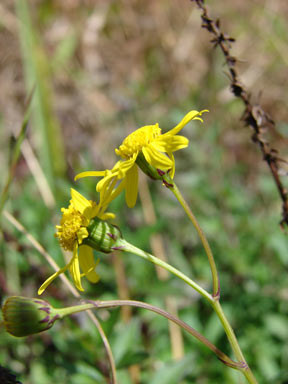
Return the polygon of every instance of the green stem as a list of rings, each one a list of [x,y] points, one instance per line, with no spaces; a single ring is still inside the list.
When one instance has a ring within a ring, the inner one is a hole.
[[[219,360],[228,366],[234,369],[241,370],[243,369],[242,365],[234,361],[230,358],[207,339],[193,328],[175,316],[166,311],[162,309],[144,302],[137,301],[133,300],[121,300],[101,301],[97,301],[87,300],[87,304],[84,304],[65,308],[61,308],[56,310],[61,319],[65,316],[77,313],[91,309],[111,308],[115,307],[124,306],[129,306],[141,308],[151,311],[160,315],[175,323],[201,342],[213,352],[215,353]]]
[[[57,309],[57,313],[61,319],[66,316],[84,311],[87,311],[88,315],[96,326],[99,332],[102,339],[107,356],[111,370],[110,374],[111,376],[111,384],[117,384],[117,380],[116,367],[112,351],[110,345],[102,327],[95,315],[91,312],[91,309],[95,309],[95,305],[91,304],[82,304],[84,305],[70,306],[72,307],[63,308],[59,308]]]
[[[93,322],[97,329],[99,333],[103,343],[105,351],[107,355],[108,363],[110,366],[111,372],[110,370],[111,384],[117,384],[117,378],[116,367],[113,355],[110,344],[104,331],[100,323],[92,311],[88,310],[87,313],[91,320]]]
[[[69,307],[63,308],[57,308],[57,313],[60,317],[61,319],[66,316],[67,316],[81,312],[91,309],[94,309],[95,307],[96,306],[91,303],[87,303],[89,304],[83,304]]]
[[[129,243],[123,239],[119,239],[117,243],[117,249],[129,252],[141,257],[167,270],[175,275],[185,282],[189,285],[199,293],[206,299],[207,299],[216,313],[222,324],[232,349],[238,361],[238,368],[245,376],[247,380],[250,384],[258,384],[244,357],[241,350],[233,330],[229,322],[224,313],[219,301],[219,297],[214,297],[196,283],[181,272],[167,263],[166,263],[154,256],[140,249]]]
[[[131,244],[124,239],[119,239],[117,242],[117,249],[128,252],[132,253],[145,259],[165,269],[178,277],[185,282],[199,293],[212,304],[214,301],[213,297],[204,289],[191,279],[177,269],[173,267],[169,264],[154,256],[146,252]]]
[[[257,381],[248,365],[242,352],[234,332],[229,322],[224,313],[221,305],[218,299],[213,301],[212,306],[222,324],[233,351],[238,361],[243,363],[243,367],[242,372],[245,376],[247,380],[250,384],[257,384]]]
[[[166,173],[163,177],[163,180],[166,186],[170,189],[177,199],[181,205],[194,226],[200,238],[204,248],[207,255],[210,266],[212,276],[213,286],[213,297],[217,299],[220,295],[220,287],[217,269],[216,266],[212,251],[206,238],[196,218],[188,205],[182,195],[174,181],[169,177]]]
[[[171,190],[181,205],[194,226],[201,240],[209,261],[212,276],[213,284],[213,289],[212,302],[210,301],[213,308],[221,322],[235,356],[242,365],[243,369],[241,370],[250,384],[258,384],[253,374],[246,361],[239,345],[237,339],[233,330],[229,322],[224,313],[219,301],[220,297],[220,287],[217,269],[216,265],[211,249],[207,240],[197,220],[175,183],[168,174],[163,174],[162,177],[165,186]]]

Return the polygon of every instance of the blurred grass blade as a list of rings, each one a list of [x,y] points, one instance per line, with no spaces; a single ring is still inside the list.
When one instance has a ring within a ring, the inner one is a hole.
[[[150,380],[150,384],[159,384],[157,383],[166,384],[171,384],[180,383],[183,378],[193,371],[194,359],[192,355],[186,355],[186,357],[179,361],[175,362],[170,361],[163,366],[156,372]]]
[[[65,171],[65,160],[63,144],[60,127],[54,114],[52,100],[51,78],[50,73],[50,64],[49,60],[46,56],[41,44],[40,37],[33,25],[27,0],[16,0],[16,9],[19,20],[20,39],[22,51],[22,56],[25,72],[26,86],[29,88],[35,85],[35,95],[33,99],[32,108],[33,125],[32,130],[36,140],[35,141],[41,164],[52,190],[55,191],[55,176],[61,176]]]
[[[28,125],[30,113],[30,108],[34,92],[34,90],[32,90],[29,96],[27,103],[26,110],[22,123],[20,131],[14,142],[12,144],[11,153],[9,162],[10,164],[7,179],[2,191],[0,201],[0,216],[1,216],[6,200],[7,202],[10,186],[14,176],[15,170],[21,151],[21,145],[26,136]]]

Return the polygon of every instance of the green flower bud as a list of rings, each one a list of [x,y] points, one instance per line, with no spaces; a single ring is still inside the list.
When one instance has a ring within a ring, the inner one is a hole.
[[[51,328],[55,321],[60,318],[60,317],[56,310],[46,301],[35,298],[29,298],[17,296],[12,296],[6,300],[2,308],[4,320],[4,325],[7,331],[14,336],[21,337],[41,332]]]
[[[116,226],[111,224],[96,217],[91,219],[89,225],[86,227],[89,233],[88,237],[83,240],[83,244],[88,245],[94,249],[100,251],[104,253],[109,253],[114,250],[119,249],[118,242],[122,239],[122,235],[120,229]]]

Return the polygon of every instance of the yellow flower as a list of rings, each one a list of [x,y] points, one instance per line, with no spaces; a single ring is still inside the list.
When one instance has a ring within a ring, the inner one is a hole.
[[[93,249],[89,246],[81,243],[89,236],[87,228],[90,222],[93,218],[98,217],[103,220],[114,217],[114,214],[105,213],[105,207],[87,199],[74,189],[71,189],[71,198],[69,208],[62,208],[62,218],[60,224],[56,226],[57,232],[55,235],[59,240],[60,245],[66,250],[73,252],[73,255],[69,263],[51,276],[42,284],[38,291],[40,296],[50,283],[57,277],[68,269],[70,272],[75,285],[80,291],[84,290],[81,283],[81,277],[86,276],[90,282],[95,283],[100,279],[95,269],[99,261],[95,262],[94,260]],[[80,268],[84,272],[80,274]]]
[[[192,120],[198,120],[203,121],[200,117],[207,109],[200,112],[193,110],[188,113],[177,126],[166,133],[162,134],[158,124],[145,126],[138,129],[125,138],[122,144],[115,151],[123,160],[118,161],[111,170],[82,172],[75,177],[75,180],[84,177],[91,176],[104,177],[97,185],[96,189],[100,194],[100,203],[107,204],[119,194],[124,188],[126,192],[125,196],[128,207],[133,207],[136,202],[138,191],[138,172],[137,163],[142,156],[142,163],[145,162],[156,170],[161,170],[169,173],[173,179],[175,171],[175,161],[172,153],[188,146],[189,140],[183,136],[177,135],[184,126]],[[118,180],[121,180],[120,184],[115,188]]]

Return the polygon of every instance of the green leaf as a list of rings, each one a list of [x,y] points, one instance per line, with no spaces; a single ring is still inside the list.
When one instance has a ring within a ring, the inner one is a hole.
[[[149,354],[147,352],[143,350],[132,352],[134,351],[127,351],[127,353],[122,357],[121,361],[117,364],[117,368],[120,369],[122,369],[138,363],[143,363],[143,361],[149,357]]]
[[[266,327],[272,335],[273,335],[280,338],[281,339],[287,339],[288,337],[288,333],[287,320],[284,316],[276,314],[271,313],[266,316],[264,320]]]
[[[114,357],[117,367],[119,363],[120,367],[123,360],[124,361],[126,356],[133,350],[137,344],[137,340],[139,339],[139,320],[134,318],[127,324],[119,324],[116,340],[113,341],[112,348]]]
[[[101,373],[94,367],[90,365],[83,361],[76,363],[76,366],[77,374],[72,376],[71,381],[71,382],[76,384],[75,378],[78,378],[79,380],[78,383],[88,384],[96,382],[100,384],[105,382],[105,379]],[[81,377],[81,381],[79,378]]]
[[[185,376],[193,371],[194,359],[191,355],[186,355],[186,357],[179,361],[175,362],[170,362],[172,361],[166,363],[155,373],[150,381],[150,384],[172,384],[179,383]]]

